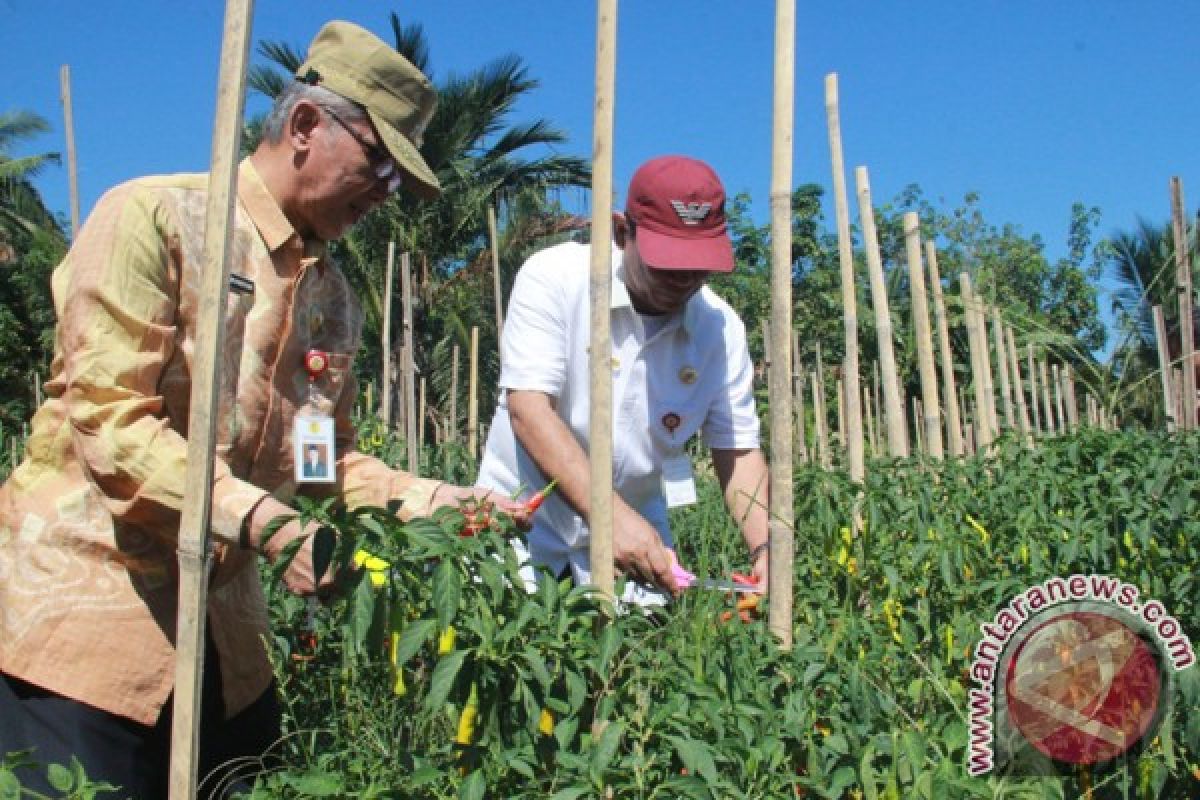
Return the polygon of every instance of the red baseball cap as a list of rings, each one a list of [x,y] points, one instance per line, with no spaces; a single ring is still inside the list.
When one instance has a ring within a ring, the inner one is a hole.
[[[658,269],[699,270],[730,272],[735,267],[732,246],[728,235],[725,212],[725,191],[716,173],[704,162],[685,156],[672,155],[659,157],[646,162],[635,172],[628,189],[625,215],[636,224],[635,238],[640,256],[647,266]]]

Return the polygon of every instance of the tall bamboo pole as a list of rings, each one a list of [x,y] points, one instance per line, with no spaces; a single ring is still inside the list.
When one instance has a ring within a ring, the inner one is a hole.
[[[903,216],[903,226],[909,272],[912,313],[918,357],[918,364],[921,389],[921,407],[924,417],[913,419],[918,430],[923,423],[924,431],[921,439],[925,453],[935,459],[942,459],[944,454],[938,393],[938,379],[934,364],[933,346],[921,249],[921,237],[919,217],[915,212],[906,212]]]
[[[962,423],[958,410],[956,381],[954,372],[953,357],[948,331],[948,325],[935,244],[931,241],[926,241],[925,249],[937,327],[943,390],[943,395],[946,399],[946,426],[948,435],[950,455],[961,456],[965,453],[962,437]]]
[[[593,145],[590,298],[591,307],[589,452],[590,478],[589,550],[592,584],[611,598],[614,581],[612,538],[613,526],[611,338],[610,334],[611,274],[612,146],[617,8],[616,0],[597,0],[596,53]]]
[[[478,402],[479,330],[478,326],[472,326],[470,334],[469,367],[468,415],[467,424],[467,449],[471,460],[479,459],[478,441],[479,424],[478,415]]]
[[[907,434],[892,341],[892,326],[871,197],[867,167],[859,166],[855,172],[860,216],[870,278],[871,294],[875,317],[879,354],[883,375],[883,391],[886,407],[889,453],[892,457],[904,457],[908,455]]]
[[[1061,433],[1061,428],[1055,416],[1051,398],[1048,370],[1044,359],[1038,362],[1040,377],[1040,381],[1045,414],[1044,415],[1048,435],[1054,436]]]
[[[394,241],[389,241],[387,251],[382,327],[381,351],[381,415],[386,430],[392,430],[392,409],[393,359],[391,329],[392,309],[392,300],[394,289],[394,263],[395,245]]]
[[[1079,428],[1078,412],[1073,373],[1070,364],[1063,366],[1062,370],[1064,393],[1064,398],[1066,405],[1067,420],[1070,430],[1075,431]]]
[[[187,465],[179,531],[179,594],[175,632],[176,654],[169,787],[170,800],[187,800],[196,794],[208,579],[211,563],[209,536],[221,359],[225,336],[222,313],[227,303],[234,205],[236,201],[236,172],[243,110],[245,77],[253,4],[250,0],[227,0],[223,31],[204,233],[204,263],[197,311],[187,443]]]
[[[839,375],[835,380],[835,390],[838,401],[837,408],[837,439],[839,448],[843,451],[845,451],[847,441],[846,422],[846,399],[844,393],[844,383],[843,378]]]
[[[1034,433],[1040,436],[1048,432],[1047,427],[1043,425],[1039,407],[1039,390],[1037,373],[1032,342],[1027,344],[1027,363],[1030,380],[1030,399],[1033,416]]]
[[[1060,432],[1065,433],[1068,431],[1067,419],[1065,412],[1064,393],[1062,380],[1062,372],[1058,364],[1054,364],[1050,367],[1053,381],[1056,415]]]
[[[79,201],[77,159],[74,130],[72,92],[69,66],[65,64],[60,67],[60,98],[63,106],[65,139],[68,159],[68,173],[71,235],[73,240],[77,237],[80,224],[80,205]]]
[[[422,375],[419,382],[419,408],[417,432],[417,449],[418,453],[423,452],[425,443],[426,415],[427,411],[427,382],[426,377]]]
[[[1033,432],[1026,403],[1022,377],[1019,364],[1019,355],[1016,347],[1014,334],[1011,327],[1005,326],[1005,330],[1007,345],[1007,353],[1010,363],[1010,367],[1018,414],[1018,419],[1022,435],[1026,437],[1027,441],[1032,441]]]
[[[1181,420],[1183,416],[1183,381],[1182,370],[1177,367],[1171,369],[1172,379],[1172,405],[1175,420]]]
[[[876,454],[881,456],[884,452],[883,441],[885,436],[883,416],[884,412],[881,389],[881,373],[878,360],[874,360],[872,364],[872,374],[873,412],[875,416],[875,426],[878,440]]]
[[[800,463],[808,463],[809,457],[806,442],[806,432],[804,386],[804,376],[799,353],[799,333],[793,331],[791,338],[792,366],[791,372],[792,378],[792,395],[793,411],[795,419],[793,433],[795,456]]]
[[[869,442],[873,456],[879,456],[879,442],[876,435],[874,420],[875,415],[871,400],[871,393],[868,386],[863,385],[862,389],[864,416],[867,432],[867,438]]]
[[[843,322],[845,349],[843,376],[846,404],[846,445],[848,467],[851,480],[862,483],[865,476],[865,464],[859,364],[856,279],[850,228],[850,221],[840,125],[840,111],[837,73],[829,73],[825,79],[825,101],[831,156],[843,308]]]
[[[499,252],[499,243],[495,205],[489,204],[487,208],[487,217],[491,252],[494,299],[497,339],[497,343],[501,340],[503,325],[503,300]]]
[[[986,330],[980,325],[979,305],[973,291],[969,274],[964,271],[959,275],[965,322],[970,345],[976,412],[975,418],[976,444],[979,449],[988,448],[994,440],[995,432],[991,425],[988,397],[990,382],[987,377],[990,372],[990,360],[987,354]]]
[[[447,442],[458,442],[458,393],[460,365],[460,346],[456,342],[452,347],[451,370],[448,419],[446,435]]]
[[[924,414],[920,398],[915,395],[911,397],[912,417],[914,424],[913,428],[914,432],[915,452],[919,454],[929,455],[925,445],[925,434],[922,432],[924,427],[927,431],[927,426],[923,426]]]
[[[405,449],[408,455],[408,470],[415,475],[419,466],[419,454],[416,447],[417,434],[416,383],[412,280],[411,256],[406,252],[401,254],[401,272],[403,312],[404,360]]]
[[[1162,307],[1156,304],[1152,309],[1162,392],[1164,401],[1164,412],[1167,431],[1174,431],[1177,426],[1171,379],[1171,370],[1165,323]]]
[[[770,387],[770,377],[772,354],[770,327],[770,320],[766,318],[761,320],[761,325],[763,345],[763,368],[762,372],[764,385]]]
[[[1183,384],[1182,430],[1191,430],[1197,428],[1197,391],[1192,308],[1192,284],[1187,225],[1185,217],[1182,181],[1177,175],[1170,179],[1173,236],[1175,245],[1176,271]]]
[[[769,386],[771,431],[790,431],[791,415],[789,405],[791,367],[790,348],[792,325],[791,195],[793,171],[793,155],[795,0],[776,0],[773,111],[772,170],[770,197],[771,218],[772,294],[771,316],[774,372]],[[784,649],[790,649],[793,641],[793,526],[794,520],[792,438],[787,435],[773,435],[770,459],[769,518],[769,628]]]
[[[1009,370],[1002,320],[998,309],[992,307],[992,325],[993,341],[1001,383],[1001,393],[1005,417],[1006,427],[1011,430],[1017,427]]]
[[[827,431],[827,420],[825,412],[825,399],[822,395],[821,385],[816,372],[812,371],[811,376],[812,400],[814,408],[814,423],[817,449],[819,462],[823,468],[828,469],[831,465],[830,450]]]

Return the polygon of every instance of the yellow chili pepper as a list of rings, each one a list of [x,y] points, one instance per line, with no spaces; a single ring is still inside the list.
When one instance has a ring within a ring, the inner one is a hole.
[[[398,696],[405,696],[407,692],[406,686],[403,679],[403,674],[401,665],[397,663],[397,654],[400,637],[400,632],[392,631],[390,639],[390,659],[394,674],[393,693]]]
[[[438,644],[438,655],[440,656],[448,654],[454,650],[456,638],[456,631],[454,626],[450,625],[440,634]]]
[[[472,683],[467,701],[460,714],[455,741],[459,745],[465,747],[472,743],[476,728],[478,712],[478,696],[477,685]]]
[[[548,736],[552,735],[554,730],[554,719],[552,713],[546,708],[542,708],[540,713],[538,727],[541,734]]]
[[[372,586],[379,588],[383,587],[387,582],[388,571],[390,570],[390,563],[364,550],[358,550],[354,556],[355,567],[364,568],[368,571]]]

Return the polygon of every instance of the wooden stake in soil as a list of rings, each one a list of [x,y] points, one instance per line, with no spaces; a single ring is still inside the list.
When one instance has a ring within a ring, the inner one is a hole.
[[[991,424],[988,395],[990,382],[987,377],[990,372],[990,360],[987,353],[986,329],[979,324],[980,316],[978,303],[974,295],[969,274],[963,271],[960,275],[960,289],[964,310],[964,320],[969,339],[973,377],[972,381],[977,412],[975,417],[976,447],[982,449],[990,447],[995,437]]]
[[[862,388],[864,415],[867,431],[867,435],[872,451],[872,455],[878,457],[879,453],[879,444],[874,423],[875,414],[871,400],[871,392],[865,384]]]
[[[871,293],[875,316],[879,354],[883,375],[883,391],[886,407],[886,416],[889,454],[893,457],[906,457],[908,453],[907,434],[892,341],[892,325],[882,266],[882,261],[876,229],[867,168],[860,165],[855,170],[860,216],[870,278]]]
[[[1052,373],[1057,416],[1059,427],[1061,432],[1066,433],[1068,430],[1067,420],[1065,412],[1063,381],[1062,372],[1058,364],[1052,365]]]
[[[846,445],[846,414],[845,409],[846,403],[846,399],[844,395],[844,385],[842,377],[839,375],[835,381],[835,390],[838,401],[837,408],[837,441],[840,449],[844,452]]]
[[[1044,410],[1044,418],[1046,421],[1046,427],[1048,435],[1055,436],[1061,432],[1061,428],[1056,419],[1051,399],[1049,379],[1046,363],[1043,359],[1038,364],[1040,375],[1040,380]]]
[[[770,458],[769,505],[769,607],[768,626],[785,650],[791,648],[793,639],[792,607],[793,599],[793,525],[794,521],[792,437],[773,432],[790,432],[791,414],[789,403],[791,374],[790,351],[792,324],[791,194],[792,178],[794,75],[795,0],[776,0],[773,110],[772,173],[770,193],[772,257],[771,287],[772,291],[771,318],[774,370],[769,389],[772,442]]]
[[[1078,412],[1073,375],[1070,365],[1064,365],[1062,372],[1063,377],[1064,399],[1066,403],[1067,423],[1072,432],[1077,431],[1079,427]]]
[[[499,344],[501,340],[503,325],[503,301],[499,253],[499,242],[497,228],[496,214],[494,205],[489,204],[487,211],[492,267],[496,329],[496,339]]]
[[[845,349],[843,374],[846,419],[845,442],[850,480],[861,483],[865,476],[862,408],[860,403],[859,354],[857,334],[857,293],[842,145],[837,73],[829,73],[825,79],[825,97],[828,133],[830,143],[843,309],[843,321]]]
[[[222,42],[205,223],[204,263],[196,316],[196,332],[188,424],[187,465],[178,540],[179,594],[175,631],[176,657],[169,786],[170,800],[187,800],[196,794],[208,579],[211,562],[209,539],[221,358],[226,330],[223,321],[228,292],[233,213],[236,200],[236,174],[253,3],[249,0],[227,0]]]
[[[417,434],[417,449],[418,455],[423,452],[425,444],[425,438],[426,418],[427,408],[426,404],[427,396],[427,382],[426,378],[423,374],[419,381],[419,396]]]
[[[930,454],[925,445],[925,440],[922,428],[929,429],[920,423],[924,418],[924,414],[920,398],[914,396],[911,398],[912,414],[912,418],[915,423],[913,427],[914,432],[915,452],[919,454]]]
[[[1181,360],[1183,384],[1182,430],[1191,430],[1197,428],[1197,391],[1192,308],[1192,285],[1189,241],[1184,209],[1183,189],[1181,179],[1176,176],[1170,179],[1173,236],[1175,247],[1180,339],[1181,343]]]
[[[1171,370],[1172,377],[1173,395],[1171,400],[1174,411],[1175,420],[1182,420],[1183,416],[1183,379],[1182,370],[1177,367]]]
[[[416,389],[412,279],[411,259],[408,253],[402,253],[401,258],[401,268],[403,312],[404,360],[405,449],[408,456],[408,471],[414,474],[419,470],[419,454],[416,446],[418,421],[415,397]]]
[[[614,112],[614,90],[617,0],[597,0],[596,54],[593,146],[590,300],[591,305],[589,450],[590,478],[589,550],[592,584],[605,594],[612,597],[614,581],[612,540],[613,524],[611,339],[610,329],[611,287],[612,136]]]
[[[1018,414],[1018,420],[1022,434],[1028,442],[1032,442],[1033,432],[1026,403],[1022,377],[1019,364],[1019,357],[1011,327],[1005,326],[1005,330],[1007,346],[1006,350],[1009,360]]]
[[[70,206],[71,237],[73,241],[77,236],[80,224],[80,208],[78,186],[76,149],[74,132],[71,82],[69,66],[64,64],[60,69],[60,98],[63,106],[64,116],[64,130],[68,160],[69,202]]]
[[[793,431],[795,455],[799,463],[806,464],[809,459],[806,441],[805,401],[804,396],[804,375],[801,365],[799,353],[799,336],[798,332],[793,332],[791,337],[792,357],[792,393],[793,411],[795,420]]]
[[[1164,406],[1164,414],[1166,422],[1166,428],[1170,433],[1177,428],[1177,419],[1171,377],[1171,371],[1166,330],[1162,306],[1154,305],[1152,309],[1159,367]]]
[[[830,450],[827,433],[827,421],[825,413],[825,399],[821,394],[821,385],[816,372],[814,370],[811,374],[812,400],[814,409],[815,435],[817,440],[817,447],[819,462],[823,468],[829,469],[831,465]]]
[[[459,429],[458,414],[458,388],[460,365],[460,347],[457,343],[452,346],[451,372],[448,421],[446,433],[446,439],[451,442],[456,442]]]
[[[932,241],[927,241],[925,245],[926,259],[928,266],[938,335],[943,394],[946,399],[946,423],[950,454],[954,456],[962,456],[964,452],[962,433],[962,427],[957,400],[958,393],[954,371],[953,358],[948,331],[948,324],[938,265],[936,247]]]
[[[478,326],[472,326],[470,334],[469,369],[468,417],[467,426],[467,448],[469,457],[473,462],[479,458],[478,442],[478,391],[479,333]]]
[[[393,358],[391,334],[392,302],[394,286],[394,266],[395,242],[389,240],[387,252],[382,324],[381,353],[382,357],[381,374],[381,416],[386,430],[392,430],[392,414]]]
[[[922,260],[919,216],[914,212],[906,212],[903,217],[903,224],[909,273],[912,312],[917,350],[923,416],[914,418],[914,428],[920,430],[923,424],[924,430],[920,439],[925,453],[935,459],[940,459],[944,456],[936,370],[934,366],[933,347]]]
[[[1039,390],[1036,366],[1034,356],[1033,346],[1030,342],[1027,346],[1027,362],[1030,379],[1030,399],[1033,416],[1034,433],[1040,436],[1049,431],[1043,424],[1039,410]]]
[[[1005,417],[1006,427],[1011,430],[1017,427],[1009,372],[1009,368],[1003,331],[1003,325],[999,310],[992,308],[992,323],[993,343],[996,354],[998,371],[1001,382],[1001,392]]]

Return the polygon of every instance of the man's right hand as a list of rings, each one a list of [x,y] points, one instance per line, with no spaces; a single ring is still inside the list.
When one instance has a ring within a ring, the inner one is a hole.
[[[658,587],[675,594],[680,591],[672,571],[672,560],[670,552],[663,544],[657,531],[639,514],[625,503],[618,502],[614,507],[613,555],[615,565],[623,574],[632,579]]]

